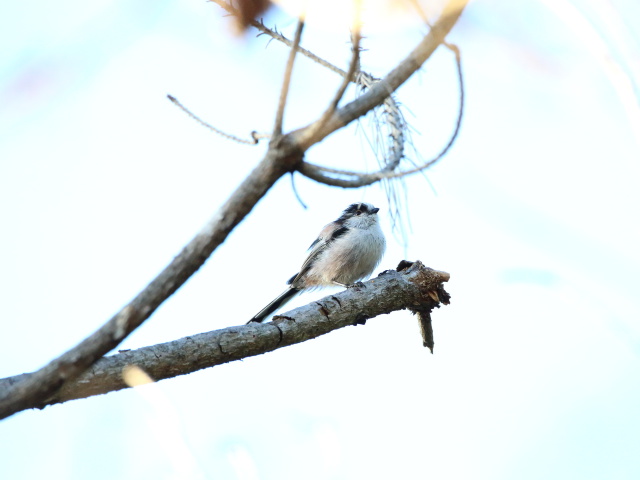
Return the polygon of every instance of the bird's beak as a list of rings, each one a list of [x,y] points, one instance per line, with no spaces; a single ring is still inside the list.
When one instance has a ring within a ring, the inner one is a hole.
[[[374,214],[376,214],[379,210],[379,208],[374,208],[371,212]]]

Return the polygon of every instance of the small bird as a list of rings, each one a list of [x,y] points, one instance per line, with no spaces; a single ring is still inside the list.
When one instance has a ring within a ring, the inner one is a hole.
[[[288,280],[288,288],[252,318],[248,323],[256,322],[260,323],[302,291],[327,286],[338,286],[347,287],[358,281],[369,277],[380,262],[386,247],[385,238],[379,224],[378,209],[367,203],[355,203],[348,206],[337,220],[326,225],[309,248],[309,253],[299,271]]]

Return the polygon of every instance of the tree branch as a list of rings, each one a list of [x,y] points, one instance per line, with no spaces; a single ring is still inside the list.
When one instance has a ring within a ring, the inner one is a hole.
[[[430,31],[405,59],[379,82],[373,85],[367,92],[338,110],[334,114],[318,132],[314,131],[314,123],[290,133],[294,136],[294,142],[304,150],[321,141],[328,135],[350,123],[380,104],[420,68],[423,64],[444,41],[446,37],[459,18],[468,0],[450,0],[446,6],[443,13]]]
[[[261,32],[258,36],[265,34],[281,42],[289,47],[293,47],[293,42],[275,30],[266,27],[262,21],[252,20],[248,23]],[[312,52],[298,45],[298,52],[309,58],[313,61],[342,76],[346,74],[343,70],[318,56]],[[235,8],[224,0],[209,0],[222,8],[232,15],[236,16],[240,16],[241,14],[239,10]]]
[[[127,388],[122,376],[123,369],[129,365],[137,365],[156,381],[190,373],[205,368],[261,354],[311,339],[349,325],[362,324],[368,319],[397,310],[409,309],[415,312],[429,312],[440,304],[433,292],[442,289],[442,283],[448,281],[450,274],[427,268],[420,261],[412,263],[401,263],[399,272],[390,270],[365,283],[365,288],[352,288],[275,317],[273,322],[232,327],[187,337],[174,341],[120,353],[100,359],[90,369],[73,381],[67,383],[54,395],[48,398],[22,405],[20,410],[41,407]],[[0,392],[5,391],[22,376],[0,379]]]
[[[355,172],[315,165],[307,162],[302,162],[298,167],[298,171],[309,178],[327,185],[345,188],[357,188],[370,185],[381,180],[389,180],[399,178],[413,174],[429,168],[445,156],[453,145],[459,134],[464,110],[465,98],[465,93],[461,62],[460,52],[457,46],[444,42],[443,44],[455,54],[457,73],[459,85],[459,105],[457,118],[453,133],[444,147],[435,157],[411,169],[399,171],[394,170],[400,160],[398,156],[395,163],[391,162],[377,172]]]
[[[167,95],[168,99],[190,117],[201,125],[213,132],[227,139],[241,144],[250,145],[257,145],[260,139],[266,138],[270,138],[271,135],[267,134],[261,134],[255,131],[250,132],[251,140],[244,139],[234,135],[225,132],[215,127],[204,121],[188,109],[179,101],[171,95]]]
[[[293,68],[294,63],[298,47],[300,43],[302,31],[304,27],[304,19],[301,17],[298,21],[294,38],[293,44],[291,47],[286,67],[276,115],[274,129],[272,135],[272,141],[278,141],[282,134],[282,127],[284,115],[284,110],[286,105]]]
[[[360,42],[361,38],[359,29],[356,29],[352,34],[352,57],[350,61],[349,68],[344,76],[341,84],[328,107],[322,115],[320,119],[311,126],[308,135],[313,136],[323,127],[334,114],[338,104],[342,98],[350,82],[351,83],[359,63]]]
[[[464,108],[464,89],[459,50],[456,46],[443,42],[456,56],[460,89],[459,115],[454,132],[445,148],[434,158],[412,169],[399,172],[394,171],[404,156],[404,133],[407,127],[394,98],[390,94],[384,101],[385,111],[391,139],[387,158],[380,162],[382,168],[378,171],[370,173],[335,170],[305,162],[300,165],[299,172],[308,177],[323,184],[347,188],[356,188],[369,185],[381,180],[390,180],[419,172],[431,166],[444,157],[458,136]],[[368,73],[360,70],[356,75],[355,70],[347,72],[316,55],[312,52],[298,45],[297,51],[322,66],[336,73],[344,78],[365,88],[369,88],[380,80]],[[266,27],[262,21],[252,20],[248,23],[261,32],[258,36],[264,34],[290,47],[295,44],[276,30]],[[224,0],[210,0],[234,16],[240,16],[242,13]],[[307,135],[313,137],[327,121],[327,111],[319,121],[315,122],[307,131]],[[450,12],[456,9],[463,10],[468,0],[451,0],[445,8],[444,12]],[[431,24],[417,2],[413,2],[420,15],[428,26],[432,28]],[[336,178],[325,173],[335,173],[343,178]],[[330,115],[335,110],[335,106],[329,110]]]
[[[267,154],[233,193],[217,213],[156,278],[119,312],[95,332],[77,345],[36,372],[22,375],[4,383],[4,388],[0,389],[0,419],[24,409],[41,405],[67,384],[72,384],[78,376],[115,347],[146,319],[194,273],[200,268],[211,254],[243,219],[281,176],[296,169],[302,163],[302,156],[307,149],[327,136],[380,104],[413,73],[418,69],[444,39],[459,17],[466,0],[450,0],[445,12],[435,24],[429,33],[407,58],[381,81],[356,100],[337,110],[315,135],[309,135],[311,125],[280,137],[277,141],[271,140]]]
[[[183,249],[164,270],[125,307],[94,333],[76,346],[36,372],[24,375],[9,388],[0,390],[0,419],[24,409],[24,405],[37,405],[55,393],[66,382],[71,381],[119,344],[128,335],[151,315],[159,305],[176,291],[191,275],[197,271],[216,248],[222,243],[233,229],[251,210],[277,180],[300,160],[300,153],[290,144],[282,141],[278,148],[271,148],[265,157],[240,185],[227,201],[203,228]]]
[[[405,133],[407,126],[393,96],[389,95],[384,101],[384,111],[389,132],[390,143],[387,156],[383,161],[379,161],[381,169],[376,172],[353,172],[325,167],[302,162],[297,170],[304,175],[320,183],[345,188],[356,188],[369,185],[382,180],[391,180],[417,173],[430,167],[446,155],[459,134],[464,107],[464,87],[459,50],[456,46],[443,41],[443,45],[453,51],[456,57],[460,94],[458,117],[454,131],[447,144],[436,157],[409,170],[395,171],[404,156]],[[370,88],[380,80],[368,73],[360,71],[356,74],[353,60],[348,73],[298,45],[298,51],[320,65],[340,75],[345,79],[366,88]],[[248,22],[262,33],[291,47],[294,43],[275,30],[266,27],[263,22],[252,21]],[[318,121],[308,127],[306,135],[313,138],[334,112],[337,105],[332,102],[333,108],[329,108]],[[460,13],[467,2],[466,0],[453,0],[448,3],[444,11],[449,12],[459,9]],[[226,10],[231,14],[237,16],[242,13],[223,0],[210,0]],[[432,25],[417,2],[412,2],[427,26],[431,29]],[[342,85],[339,91],[342,96],[346,87]]]

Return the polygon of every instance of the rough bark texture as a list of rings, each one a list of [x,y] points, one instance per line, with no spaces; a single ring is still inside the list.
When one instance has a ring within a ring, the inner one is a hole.
[[[183,249],[161,273],[126,306],[99,329],[75,347],[34,373],[19,375],[6,384],[6,388],[0,388],[0,419],[22,410],[45,404],[50,397],[67,382],[72,381],[100,358],[116,347],[119,343],[145,320],[194,273],[200,268],[215,249],[222,243],[237,224],[246,216],[272,185],[301,158],[295,148],[282,146],[285,142],[270,150],[266,156],[241,184],[217,213],[205,226]]]
[[[128,388],[122,377],[123,369],[129,365],[137,365],[156,381],[190,373],[205,368],[264,353],[308,340],[349,325],[363,324],[367,319],[401,309],[432,309],[438,305],[429,292],[442,288],[442,282],[449,280],[449,274],[424,267],[419,261],[399,272],[389,270],[364,284],[324,298],[276,317],[269,323],[238,326],[182,338],[174,341],[119,353],[101,359],[76,379],[67,383],[54,395],[37,403],[23,404],[20,409],[39,408],[54,404]],[[0,391],[6,390],[20,376],[0,379]]]

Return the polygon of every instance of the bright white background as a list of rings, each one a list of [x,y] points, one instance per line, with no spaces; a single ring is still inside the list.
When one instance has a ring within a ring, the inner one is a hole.
[[[303,210],[292,193],[288,177],[277,184],[196,275],[120,348],[135,348],[244,322],[282,290],[320,228],[351,202],[365,200],[380,207],[390,246],[380,269],[394,268],[401,259],[420,259],[429,266],[451,272],[452,305],[434,312],[435,355],[422,348],[416,320],[404,311],[289,348],[154,385],[18,414],[0,423],[0,462],[2,479],[64,478],[339,479],[381,478],[494,479],[631,479],[640,477],[640,307],[637,275],[640,265],[638,105],[631,82],[639,78],[638,6],[632,0],[571,2],[478,0],[470,5],[449,39],[462,49],[468,99],[461,135],[450,154],[434,169],[406,180],[411,223],[406,249],[391,234],[385,197],[377,185],[366,190],[332,190],[296,176],[297,189],[310,209]],[[262,37],[235,38],[219,6],[200,1],[64,1],[3,4],[0,21],[0,376],[35,370],[95,330],[155,276],[217,209],[264,153],[264,147],[237,146],[210,133],[177,110],[164,96],[169,92],[214,125],[238,135],[271,130],[287,49]],[[458,100],[452,55],[442,48],[397,94],[414,129],[415,148],[427,159],[445,144],[455,121]],[[331,98],[341,79],[299,57],[284,128],[293,129],[313,120]],[[382,29],[366,31],[362,68],[382,77],[425,33],[419,24],[391,18]],[[333,136],[308,152],[310,161],[359,169],[375,161],[365,142],[352,128]],[[347,32],[318,24],[309,26],[302,44],[345,68],[349,54]],[[280,12],[266,17],[290,36],[295,22]],[[323,294],[300,296],[298,305]]]

